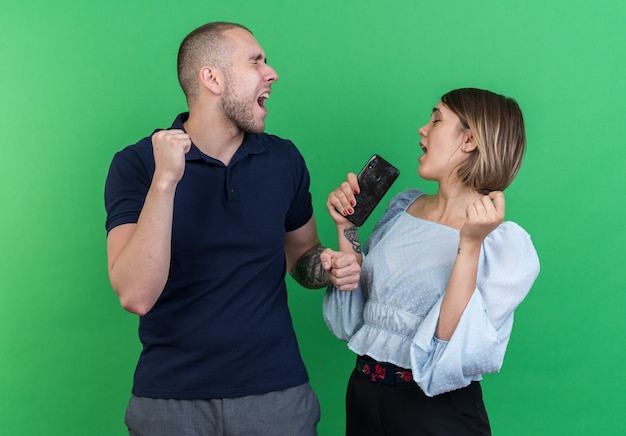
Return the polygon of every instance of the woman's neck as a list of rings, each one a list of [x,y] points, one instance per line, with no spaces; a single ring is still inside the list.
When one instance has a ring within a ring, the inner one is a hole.
[[[481,194],[464,186],[447,187],[443,188],[440,186],[439,190],[434,194],[421,196],[414,204],[409,207],[409,213],[414,216],[454,228],[460,229],[465,222],[467,207],[482,196]]]

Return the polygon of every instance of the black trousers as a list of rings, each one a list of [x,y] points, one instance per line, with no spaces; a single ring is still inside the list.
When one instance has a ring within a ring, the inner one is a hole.
[[[427,397],[415,382],[402,383],[391,386],[374,383],[366,376],[354,370],[349,381],[346,399],[346,436],[411,436],[426,435],[441,436],[492,435],[487,414],[484,406],[480,384],[476,381],[464,388],[432,397]]]

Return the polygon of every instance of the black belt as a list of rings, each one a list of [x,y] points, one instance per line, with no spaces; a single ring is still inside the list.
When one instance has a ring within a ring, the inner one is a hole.
[[[412,371],[389,363],[375,361],[367,356],[358,356],[357,359],[356,368],[359,373],[367,377],[372,382],[387,385],[392,385],[406,383],[413,381]]]

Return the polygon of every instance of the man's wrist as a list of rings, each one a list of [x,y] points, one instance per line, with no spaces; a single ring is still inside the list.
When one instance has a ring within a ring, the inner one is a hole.
[[[329,272],[323,269],[321,261],[320,254],[326,249],[321,245],[317,245],[312,248],[299,259],[290,273],[295,280],[301,285],[306,288],[315,289],[326,287],[332,284]]]

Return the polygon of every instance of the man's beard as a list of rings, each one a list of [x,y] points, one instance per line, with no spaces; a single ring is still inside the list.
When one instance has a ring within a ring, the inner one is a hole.
[[[248,133],[262,133],[265,127],[264,122],[255,122],[252,107],[257,102],[252,102],[238,95],[235,90],[231,85],[234,81],[229,77],[227,77],[226,85],[221,102],[221,107],[225,117],[229,121],[236,127],[242,131]]]

